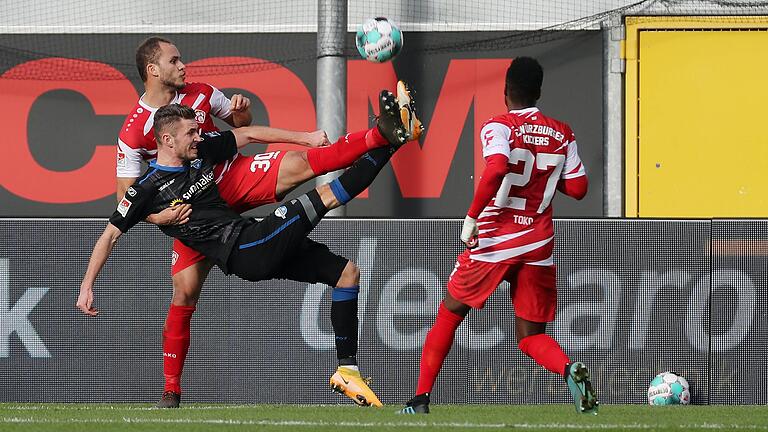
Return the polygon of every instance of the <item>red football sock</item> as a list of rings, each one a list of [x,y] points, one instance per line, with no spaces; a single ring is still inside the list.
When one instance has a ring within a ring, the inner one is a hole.
[[[181,394],[180,382],[184,363],[190,344],[190,324],[193,312],[195,311],[195,306],[178,306],[172,304],[169,309],[163,331],[163,350],[165,385],[164,391],[172,391]]]
[[[322,175],[330,172],[349,167],[355,161],[371,149],[383,146],[389,144],[386,140],[380,133],[376,127],[368,130],[347,134],[332,145],[327,147],[314,148],[307,150],[307,159],[311,168],[316,175]]]
[[[425,393],[431,392],[436,378],[453,343],[456,330],[463,320],[462,316],[450,311],[441,302],[436,319],[434,324],[428,333],[423,346],[420,364],[420,370],[416,393],[418,395]]]
[[[552,372],[562,376],[565,370],[565,365],[571,361],[556,341],[546,334],[538,334],[523,338],[519,343],[518,346],[522,352],[533,359],[539,365]]]

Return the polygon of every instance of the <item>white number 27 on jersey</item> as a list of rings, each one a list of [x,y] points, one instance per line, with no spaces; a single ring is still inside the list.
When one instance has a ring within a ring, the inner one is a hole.
[[[518,197],[509,196],[512,185],[513,186],[525,187],[530,180],[534,166],[540,170],[546,170],[550,167],[554,167],[548,178],[540,206],[537,210],[537,213],[543,213],[549,205],[554,194],[559,178],[564,166],[565,156],[560,154],[539,153],[535,155],[528,149],[520,148],[516,148],[511,150],[509,163],[514,164],[523,163],[523,172],[519,174],[517,173],[508,173],[504,178],[496,196],[494,203],[496,207],[506,207],[524,211],[526,204],[526,199]]]

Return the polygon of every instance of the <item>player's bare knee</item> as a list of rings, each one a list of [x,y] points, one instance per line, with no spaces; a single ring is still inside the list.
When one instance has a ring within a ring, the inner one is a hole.
[[[530,336],[534,336],[540,334],[546,333],[546,323],[535,322],[526,320],[516,316],[515,323],[515,333],[516,339],[519,345],[522,340]]]
[[[173,276],[173,291],[172,304],[179,306],[195,306],[199,298],[202,286],[202,282],[195,277],[190,277],[190,275],[185,275],[180,272]]]
[[[174,294],[171,303],[176,306],[195,306],[199,298],[199,294],[195,295],[188,293],[184,292],[180,292],[174,291]]]
[[[317,187],[316,189],[324,205],[328,210],[336,208],[340,206],[340,203],[338,199],[331,189],[330,184],[324,184]]]
[[[174,291],[171,303],[177,306],[196,306],[200,294],[200,290],[186,289],[174,289]]]
[[[446,294],[443,304],[448,310],[463,317],[465,317],[471,309],[471,307],[465,304],[454,298],[450,294]]]
[[[359,286],[360,276],[360,270],[358,266],[352,261],[348,261],[335,287],[348,287]]]

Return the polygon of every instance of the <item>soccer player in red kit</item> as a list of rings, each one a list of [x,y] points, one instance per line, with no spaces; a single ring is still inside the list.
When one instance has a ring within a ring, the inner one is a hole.
[[[589,378],[589,371],[583,363],[571,361],[556,341],[545,333],[547,323],[554,320],[557,300],[556,271],[553,259],[554,236],[551,201],[556,189],[576,199],[584,198],[588,185],[585,169],[578,154],[575,136],[567,124],[544,115],[536,106],[541,90],[543,71],[537,60],[527,57],[518,57],[512,61],[506,73],[504,95],[509,112],[495,117],[486,122],[480,134],[486,166],[463,225],[460,238],[469,248],[459,255],[455,268],[448,280],[446,297],[439,307],[436,319],[424,342],[416,394],[400,412],[406,414],[429,413],[430,392],[453,342],[456,330],[471,308],[480,309],[502,281],[510,282],[510,294],[515,313],[515,333],[519,349],[547,370],[564,377],[574,398],[577,412],[597,414],[598,403]]]
[[[248,125],[251,121],[249,98],[236,94],[231,100],[210,84],[185,82],[186,71],[179,52],[171,41],[157,36],[144,41],[136,50],[136,64],[145,86],[145,92],[125,121],[118,140],[117,167],[117,196],[120,201],[142,171],[141,162],[154,160],[157,150],[153,129],[154,112],[160,107],[175,102],[195,109],[195,119],[202,132],[218,131],[210,116],[215,116],[236,127]],[[300,144],[311,148],[305,151],[276,151],[250,156],[238,154],[215,166],[214,177],[221,196],[232,209],[241,212],[266,204],[277,202],[297,186],[314,177],[347,167],[369,150],[390,145],[377,128],[349,134],[330,146],[324,131],[298,132],[258,126],[250,126],[246,129],[252,142]],[[175,239],[172,257],[173,295],[163,331],[163,349],[165,385],[158,407],[178,407],[181,396],[181,376],[190,341],[190,324],[204,282],[213,264],[197,251]],[[382,405],[360,374],[356,364],[357,338],[355,329],[353,338],[336,338],[339,369],[331,378],[330,387],[348,396],[359,404]],[[349,260],[336,286],[343,294],[332,296],[331,317],[332,325],[337,333],[357,327],[356,312],[360,270]],[[160,225],[184,223],[189,221],[190,205],[176,205],[148,217],[147,221]],[[421,132],[421,125],[414,115],[413,132],[407,139],[417,139]],[[405,101],[404,110],[409,100],[406,95],[400,99]],[[355,322],[347,322],[350,315]]]

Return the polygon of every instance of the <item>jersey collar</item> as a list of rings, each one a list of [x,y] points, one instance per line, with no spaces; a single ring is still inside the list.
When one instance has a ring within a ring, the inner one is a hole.
[[[183,165],[185,166],[176,167],[166,166],[157,164],[156,160],[154,160],[149,163],[149,166],[155,169],[168,172],[182,172],[187,170],[189,166]]]
[[[146,93],[145,93],[140,96],[138,103],[141,107],[150,112],[154,113],[158,108],[154,107],[151,106],[144,102],[143,97],[144,97]]]
[[[541,111],[537,108],[539,107],[532,106],[534,107],[523,108],[525,109],[514,110],[510,110],[509,113],[516,114],[524,114],[535,113]]]
[[[149,105],[145,102],[144,102],[143,98],[146,94],[146,92],[145,91],[140,97],[138,101],[139,105],[150,112],[154,113],[160,107],[154,107]],[[174,97],[170,103],[179,103],[175,100],[180,96],[178,92],[175,93]]]

